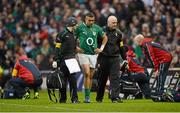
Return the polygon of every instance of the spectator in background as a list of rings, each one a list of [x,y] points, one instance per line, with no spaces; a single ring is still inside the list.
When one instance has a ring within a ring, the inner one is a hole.
[[[16,57],[17,55],[17,60],[13,70],[12,75],[13,78],[8,81],[10,85],[20,87],[24,89],[28,87],[34,89],[34,97],[35,99],[39,98],[38,88],[39,88],[42,83],[42,79],[41,74],[39,70],[31,61],[26,55],[23,49],[24,48],[19,48],[17,51]],[[27,90],[24,96],[23,95],[23,99],[29,99],[30,97],[30,90]]]
[[[164,84],[166,79],[167,73],[168,75],[168,70],[172,60],[172,56],[171,53],[166,50],[159,44],[152,41],[148,39],[147,41],[146,37],[145,39],[143,35],[139,34],[140,35],[137,35],[134,39],[135,44],[140,45],[142,49],[146,58],[147,58],[149,62],[151,67],[154,68],[155,74],[156,78],[157,76],[156,94],[157,95],[162,95],[164,92]]]
[[[5,30],[4,26],[2,21],[0,19],[0,39],[3,39],[4,38]]]
[[[5,62],[4,62],[6,58],[5,56],[6,52],[5,39],[2,39],[1,37],[0,42],[0,54],[1,52],[0,57],[0,65],[3,66],[5,65]]]
[[[6,53],[7,49],[7,43],[9,43],[10,50],[15,54],[15,50],[16,46],[20,46],[21,43],[28,40],[23,40],[24,34],[28,34],[29,36],[27,45],[30,41],[34,47],[28,53],[27,48],[25,48],[28,56],[34,60],[36,59],[37,55],[41,55],[39,48],[42,46],[42,41],[44,41],[39,38],[47,38],[50,43],[50,46],[53,47],[52,35],[56,32],[56,33],[63,30],[64,22],[69,16],[75,16],[80,22],[82,15],[86,14],[91,11],[95,13],[95,18],[97,18],[96,24],[100,25],[102,28],[106,23],[107,16],[104,12],[102,15],[101,11],[105,12],[109,10],[108,14],[113,13],[117,16],[123,28],[120,27],[124,34],[125,41],[134,48],[135,46],[132,40],[134,36],[140,33],[144,33],[141,30],[143,24],[148,24],[149,28],[149,32],[152,38],[154,37],[159,39],[157,41],[162,43],[164,47],[168,47],[171,52],[174,45],[180,45],[179,21],[180,9],[178,0],[112,0],[99,0],[95,1],[91,0],[79,0],[75,2],[74,0],[70,3],[66,0],[55,0],[52,2],[49,0],[10,0],[12,1],[4,0],[0,0],[0,38],[3,38],[6,46],[4,50]],[[157,34],[155,28],[157,25],[155,24],[161,24],[160,27],[163,32]],[[138,52],[135,52],[142,61],[143,55]],[[47,65],[51,64],[50,60],[47,60]],[[50,68],[45,68],[40,66],[42,70]],[[11,39],[9,33],[12,33]],[[137,21],[138,25],[134,25]],[[178,54],[178,60],[180,57]],[[12,45],[10,43],[13,42]],[[50,57],[46,58],[50,59]]]
[[[142,26],[142,28],[141,33],[146,37],[150,37],[151,35],[150,28],[148,24],[144,23]]]
[[[12,50],[6,48],[5,41],[5,39],[1,38],[0,41],[0,54],[1,52],[0,57],[0,88],[1,88],[3,89],[5,85],[6,82],[11,78],[11,74],[10,73],[12,70],[14,63],[14,59]],[[1,90],[0,92],[1,94]]]

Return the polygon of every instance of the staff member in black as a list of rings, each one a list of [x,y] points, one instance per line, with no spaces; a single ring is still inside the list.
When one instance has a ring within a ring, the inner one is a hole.
[[[77,24],[77,20],[73,17],[69,17],[66,22],[66,26],[64,30],[60,33],[57,35],[55,47],[56,49],[56,53],[55,58],[52,65],[54,69],[55,68],[60,67],[60,70],[64,73],[65,77],[65,81],[67,85],[67,81],[69,82],[70,86],[70,94],[72,103],[79,103],[78,99],[77,90],[77,82],[75,77],[75,73],[70,74],[70,73],[66,64],[65,65],[65,60],[73,58],[75,58],[76,50],[76,40],[73,33]],[[59,102],[62,103],[66,103],[67,97],[66,91],[66,87],[61,89],[60,90],[60,98]]]
[[[111,100],[113,103],[122,102],[121,98],[119,97],[120,89],[119,85],[120,67],[120,54],[124,61],[126,59],[124,50],[123,46],[122,35],[121,31],[117,28],[117,18],[114,16],[109,16],[107,21],[107,25],[104,29],[108,38],[108,41],[102,53],[99,54],[98,61],[98,87],[96,101],[98,102],[102,102],[104,94],[105,88],[106,83],[109,76],[110,82],[110,87],[112,91],[111,94]]]

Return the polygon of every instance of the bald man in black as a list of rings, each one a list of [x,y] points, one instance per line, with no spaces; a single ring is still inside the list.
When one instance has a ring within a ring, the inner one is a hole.
[[[109,16],[107,22],[107,26],[103,29],[106,34],[108,38],[108,41],[103,51],[99,54],[98,61],[98,87],[96,101],[98,102],[102,102],[104,94],[106,83],[109,76],[111,92],[111,100],[113,103],[117,103],[122,102],[121,98],[119,97],[120,89],[119,85],[120,67],[120,58],[119,56],[120,54],[124,61],[126,59],[124,49],[121,31],[117,28],[117,18],[114,16]]]

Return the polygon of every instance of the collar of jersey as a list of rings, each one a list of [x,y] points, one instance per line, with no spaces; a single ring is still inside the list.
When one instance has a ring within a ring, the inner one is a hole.
[[[66,31],[70,33],[74,33],[70,31],[69,31],[66,26],[65,31]]]
[[[92,27],[94,24],[90,27],[89,27],[84,23],[86,22],[83,22],[84,26],[86,26],[88,28],[92,28]]]

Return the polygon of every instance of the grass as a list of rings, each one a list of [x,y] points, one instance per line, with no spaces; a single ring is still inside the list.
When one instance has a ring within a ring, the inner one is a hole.
[[[79,100],[82,102],[79,104],[74,104],[70,103],[70,100],[68,96],[68,102],[64,104],[56,103],[51,102],[48,97],[47,93],[48,92],[44,90],[40,92],[40,98],[38,99],[33,99],[33,95],[32,94],[31,99],[26,100],[16,99],[0,99],[0,112],[180,112],[180,103],[160,102],[154,102],[151,100],[140,99],[138,100],[124,100],[123,103],[111,103],[111,102],[107,97],[107,93],[104,98],[103,103],[98,103],[95,101],[96,93],[91,93],[91,103],[85,104],[87,103],[83,103],[84,96],[83,93],[79,92]]]

